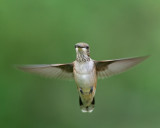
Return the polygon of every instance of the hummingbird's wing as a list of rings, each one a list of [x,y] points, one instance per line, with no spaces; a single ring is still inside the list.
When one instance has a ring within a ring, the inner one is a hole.
[[[103,78],[108,77],[113,75],[118,74],[125,71],[130,68],[144,60],[149,56],[144,56],[142,57],[129,58],[123,59],[109,60],[99,61],[95,61],[95,62],[97,73],[98,78]]]
[[[16,66],[20,69],[24,71],[33,73],[52,78],[68,79],[72,79],[73,77],[73,64],[71,63],[67,64],[48,64],[36,65],[32,65]]]

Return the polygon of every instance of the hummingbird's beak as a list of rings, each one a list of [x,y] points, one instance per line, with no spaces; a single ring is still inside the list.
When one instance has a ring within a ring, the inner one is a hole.
[[[82,48],[78,48],[78,51],[82,51]]]

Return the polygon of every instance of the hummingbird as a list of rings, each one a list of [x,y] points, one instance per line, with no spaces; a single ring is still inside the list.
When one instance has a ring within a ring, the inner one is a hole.
[[[100,78],[107,78],[113,75],[115,75],[125,71],[130,68],[136,65],[146,59],[149,56],[136,57],[132,58],[128,58],[109,60],[104,60],[98,61],[91,59],[90,54],[90,49],[88,44],[83,42],[82,42],[75,44],[76,58],[76,60],[71,63],[61,64],[50,64],[30,65],[26,65],[18,66],[19,69],[32,73],[39,74],[43,76],[54,78],[67,79],[71,79],[75,80],[75,81],[79,95],[79,102],[80,108],[82,112],[92,112],[95,106],[95,96],[97,83],[97,79]]]

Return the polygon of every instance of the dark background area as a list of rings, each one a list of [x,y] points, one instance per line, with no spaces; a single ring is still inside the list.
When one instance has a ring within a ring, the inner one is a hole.
[[[93,0],[77,0],[44,0],[1,0],[0,3],[0,127],[3,128],[68,128],[84,128],[88,127],[95,128],[159,128],[160,126],[160,76],[159,78],[160,70],[159,66],[160,62],[160,1],[154,0],[136,0],[132,1],[124,0],[117,1],[113,0],[101,0],[97,1]],[[75,60],[75,53],[74,44],[82,41],[86,42],[90,45],[91,53],[91,57],[96,60],[114,59],[147,55],[152,55],[147,60],[127,72],[110,78],[98,81],[96,96],[96,106],[94,111],[90,114],[81,112],[79,106],[77,89],[74,81],[67,81],[52,79],[48,79],[19,71],[12,66],[15,64],[45,64],[68,63]]]

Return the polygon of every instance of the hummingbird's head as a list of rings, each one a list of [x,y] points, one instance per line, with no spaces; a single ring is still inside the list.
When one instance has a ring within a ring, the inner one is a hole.
[[[91,87],[89,88],[78,88],[80,97],[79,101],[81,110],[83,111],[81,112],[92,112],[94,108],[95,100],[94,98],[96,89],[95,87]]]
[[[89,51],[90,53],[89,49],[89,45],[86,43],[81,42],[76,44],[75,45],[76,53],[81,55],[85,55],[89,56]]]

